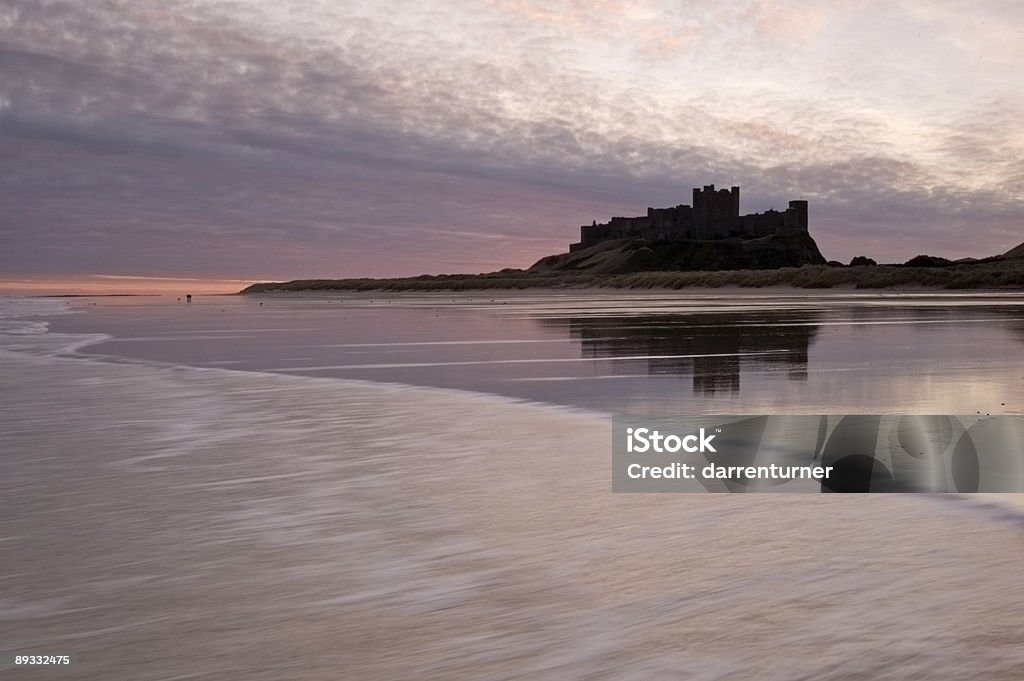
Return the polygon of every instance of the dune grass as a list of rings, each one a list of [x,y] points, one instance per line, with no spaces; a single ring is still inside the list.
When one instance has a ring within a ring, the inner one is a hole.
[[[828,289],[838,287],[864,289],[909,288],[942,289],[1024,289],[1024,260],[1013,259],[957,264],[941,267],[913,267],[894,265],[843,267],[820,265],[764,270],[748,270],[673,272],[658,271],[608,275],[582,272],[548,273],[521,271],[507,271],[482,274],[431,275],[392,279],[328,279],[254,284],[241,292],[345,290],[352,291],[407,291],[582,288],[667,289],[733,287],[756,288],[779,286],[809,289]]]

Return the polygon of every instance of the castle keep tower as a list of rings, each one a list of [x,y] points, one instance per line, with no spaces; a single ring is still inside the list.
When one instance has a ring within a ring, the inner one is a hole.
[[[711,238],[727,236],[737,231],[739,223],[739,186],[734,186],[729,190],[723,189],[716,191],[715,186],[711,184],[703,187],[703,189],[693,188],[693,221],[697,238]]]

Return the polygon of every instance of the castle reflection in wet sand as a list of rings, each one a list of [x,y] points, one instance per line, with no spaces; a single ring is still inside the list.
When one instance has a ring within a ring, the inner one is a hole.
[[[694,394],[707,396],[722,392],[740,393],[742,370],[759,372],[784,371],[789,380],[807,381],[808,350],[818,331],[817,322],[823,314],[819,311],[786,311],[778,313],[749,313],[657,314],[632,318],[611,316],[596,318],[572,318],[544,320],[543,325],[567,330],[571,338],[579,340],[583,357],[598,359],[643,356],[651,376],[692,376]]]

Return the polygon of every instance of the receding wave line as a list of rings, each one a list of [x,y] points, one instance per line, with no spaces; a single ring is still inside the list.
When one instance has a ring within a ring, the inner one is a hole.
[[[186,336],[192,334],[219,334],[223,333],[238,334],[244,333],[283,332],[291,333],[293,332],[318,331],[319,329],[313,327],[307,328],[245,328],[223,329],[193,329],[181,331],[167,331],[166,335],[182,335]]]
[[[849,320],[794,322],[790,323],[782,322],[766,324],[760,323],[746,323],[731,325],[737,326],[778,327],[803,326],[856,326],[889,325],[936,324],[990,323],[994,321],[1005,321],[1006,317],[1000,318],[954,319],[930,319],[926,320],[904,319],[899,318],[888,320]]]
[[[172,341],[179,342],[201,340],[238,340],[237,336],[233,335],[196,335],[194,336],[162,336],[140,337],[117,337],[111,338],[108,342],[112,343],[135,342],[167,342]]]
[[[291,367],[275,368],[270,371],[287,373],[325,371],[333,370],[407,368],[458,366],[513,364],[546,363],[575,363],[599,360],[644,360],[722,357],[737,357],[784,353],[792,352],[787,349],[753,352],[656,355],[643,355],[607,357],[505,359],[507,360],[482,360],[447,362],[426,362],[408,363],[331,365],[307,367]]]
[[[581,381],[606,380],[619,379],[647,379],[651,374],[617,374],[593,376],[559,376],[537,377],[521,377],[502,379],[506,382],[558,382]]]
[[[423,346],[464,345],[509,344],[542,343],[564,343],[565,339],[484,339],[482,340],[456,340],[434,341],[404,342],[369,343],[350,343],[318,345],[318,347],[352,348],[375,347],[400,347]]]

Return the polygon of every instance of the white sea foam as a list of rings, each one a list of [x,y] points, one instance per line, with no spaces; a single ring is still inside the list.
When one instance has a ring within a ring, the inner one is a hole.
[[[70,302],[59,298],[39,297],[4,296],[0,294],[0,319],[15,318],[35,316],[49,316],[70,313]]]
[[[67,306],[54,299],[38,298],[39,299],[0,296],[0,334],[17,336],[26,335],[37,335],[47,333],[48,323],[33,317],[48,316],[68,313]]]
[[[597,415],[462,392],[225,370],[109,363],[56,356],[69,346],[40,335],[0,340],[0,474],[0,533],[4,541],[5,649],[76,653],[75,678],[406,679],[1015,679],[1024,667],[1019,619],[1024,597],[1019,578],[1021,528],[1011,513],[930,496],[611,495],[609,423]]]
[[[49,333],[49,324],[47,318],[76,312],[69,301],[58,298],[34,298],[10,296],[0,296],[0,350],[11,350],[35,354],[51,354],[72,353],[84,346],[106,340],[109,336],[97,334],[59,334]]]

